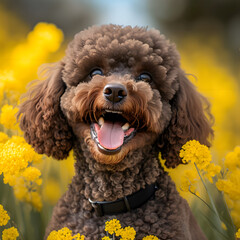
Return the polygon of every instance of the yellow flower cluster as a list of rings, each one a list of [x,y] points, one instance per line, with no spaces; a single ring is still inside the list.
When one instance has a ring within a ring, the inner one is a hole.
[[[1,204],[0,205],[0,217],[1,215],[0,220],[0,226],[3,226],[7,224],[10,219],[9,214],[8,216],[7,210],[6,212]]]
[[[240,228],[239,228],[236,234],[236,237],[239,238],[240,238]]]
[[[116,236],[121,236],[121,238],[119,239],[124,240],[134,240],[136,235],[136,231],[132,227],[128,226],[128,227],[123,228],[125,229],[120,229],[116,232]]]
[[[7,129],[11,129],[16,130],[18,129],[18,125],[16,124],[16,120],[15,116],[18,110],[17,108],[13,108],[13,106],[7,104],[2,107],[0,117],[0,124],[4,125]]]
[[[2,235],[2,240],[16,240],[19,235],[18,230],[14,227],[10,227],[12,228],[4,229]]]
[[[190,140],[184,145],[183,145],[181,150],[180,151],[179,155],[182,159],[183,163],[194,163],[201,172],[207,177],[210,182],[212,182],[212,177],[213,177],[220,172],[221,168],[220,166],[216,165],[213,163],[211,163],[212,159],[210,151],[207,146],[200,144],[198,141],[194,140]],[[188,175],[190,175],[189,172]]]
[[[117,233],[118,230],[121,229],[121,225],[119,220],[115,219],[113,219],[111,220],[106,222],[105,225],[105,231],[112,235],[112,234]]]
[[[224,165],[226,169],[226,172],[222,179],[219,179],[216,183],[217,188],[221,191],[224,192],[228,206],[231,210],[231,214],[234,222],[237,227],[240,227],[240,190],[239,186],[240,182],[240,147],[238,146],[239,147],[235,147],[234,151],[229,153],[226,155]]]
[[[193,198],[193,194],[199,195],[198,190],[201,190],[201,180],[199,174],[203,177],[207,178],[212,184],[213,178],[221,171],[221,167],[212,163],[212,157],[210,151],[206,146],[202,145],[196,140],[190,140],[184,145],[183,145],[179,155],[184,163],[189,163],[185,165],[180,164],[177,168],[173,169],[169,169],[165,167],[165,160],[161,158],[161,154],[159,154],[159,159],[165,171],[167,171],[176,184],[177,188],[181,195],[191,203]]]
[[[121,237],[120,240],[134,240],[136,235],[136,233],[135,229],[129,226],[124,228],[121,227],[120,221],[116,219],[114,219],[107,221],[105,224],[105,231],[109,234],[114,236]],[[158,240],[158,238],[152,235],[151,235],[144,237],[143,240]],[[106,236],[101,239],[103,240],[108,240],[112,239],[108,236]]]
[[[141,240],[159,240],[156,236],[150,235],[145,237]]]
[[[55,231],[55,230],[51,232],[47,239],[48,240],[84,240],[84,236],[79,234],[79,233],[73,236],[72,235],[72,231],[66,227],[65,227],[57,231]]]
[[[32,32],[29,33],[26,40],[9,49],[6,53],[1,55],[0,64],[1,67],[0,72],[0,100],[4,98],[4,92],[10,101],[15,103],[19,100],[19,96],[24,92],[27,84],[30,81],[37,78],[37,69],[41,64],[54,60],[49,58],[49,54],[59,49],[60,45],[63,40],[63,35],[62,31],[52,24],[44,23],[40,23],[35,26]],[[9,61],[5,61],[6,58]]]
[[[2,132],[0,132],[0,144],[3,143],[4,143],[9,139],[8,135]]]
[[[105,236],[101,239],[104,240],[111,240],[110,237],[106,236]]]
[[[8,184],[14,188],[15,195],[19,200],[28,202],[32,204],[36,208],[39,210],[42,208],[41,198],[38,191],[38,187],[42,184],[41,174],[40,170],[30,165],[40,161],[41,156],[34,152],[31,146],[27,144],[23,138],[15,136],[10,139],[5,138],[6,142],[4,143],[0,143],[0,174],[3,174],[4,178],[4,183]]]
[[[14,227],[10,227],[12,228],[5,229],[3,230],[2,235],[2,240],[16,240],[19,235],[18,230]],[[10,218],[7,212],[7,210],[6,212],[1,204],[0,205],[0,226],[5,226],[9,222]]]

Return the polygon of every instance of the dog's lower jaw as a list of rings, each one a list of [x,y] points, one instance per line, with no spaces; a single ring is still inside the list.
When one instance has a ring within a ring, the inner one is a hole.
[[[92,156],[95,160],[96,162],[107,165],[114,165],[118,164],[124,160],[124,159],[130,151],[133,151],[137,149],[140,149],[147,145],[151,145],[155,142],[157,138],[157,134],[152,132],[137,132],[135,136],[128,142],[127,143],[122,145],[120,151],[115,153],[116,154],[109,155],[104,153],[100,151],[96,143],[93,138],[92,139],[90,125],[80,122],[82,123],[71,123],[72,128],[75,135],[78,140],[78,141],[77,145],[81,145],[82,142],[85,142],[88,149]]]

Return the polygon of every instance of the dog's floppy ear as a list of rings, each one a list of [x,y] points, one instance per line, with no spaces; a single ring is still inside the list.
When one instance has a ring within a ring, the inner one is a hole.
[[[193,139],[197,140],[202,144],[210,146],[209,139],[213,136],[212,123],[213,118],[209,110],[209,104],[206,98],[196,91],[195,87],[187,78],[185,74],[182,70],[179,70],[178,79],[179,83],[179,87],[175,95],[171,101],[172,115],[169,125],[160,137],[160,150],[164,159],[166,159],[165,165],[168,167],[176,167],[181,161],[179,156],[179,152],[182,146],[188,141]]]
[[[19,111],[17,117],[20,122],[20,127],[24,133],[25,140],[34,147],[35,151],[41,154],[45,154],[53,157],[57,159],[65,159],[72,147],[73,137],[71,129],[66,120],[60,108],[60,98],[64,92],[66,87],[64,82],[62,80],[62,73],[63,63],[59,62],[53,66],[48,67],[47,73],[48,77],[44,80],[32,82],[30,88],[24,98],[25,101],[19,106]]]

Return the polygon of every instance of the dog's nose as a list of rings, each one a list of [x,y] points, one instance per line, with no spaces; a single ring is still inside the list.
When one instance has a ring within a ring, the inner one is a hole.
[[[107,85],[106,85],[103,91],[104,97],[109,101],[113,103],[117,103],[123,100],[127,95],[127,89],[121,84],[109,84]]]

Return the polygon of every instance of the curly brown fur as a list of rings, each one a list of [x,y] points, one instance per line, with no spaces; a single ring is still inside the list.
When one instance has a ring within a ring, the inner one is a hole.
[[[167,174],[163,170],[158,160],[158,154],[160,150],[168,167],[175,167],[182,162],[178,155],[181,146],[188,140],[195,139],[209,147],[209,139],[213,134],[211,127],[211,117],[207,100],[199,94],[179,66],[179,55],[174,45],[170,43],[156,30],[148,30],[144,28],[123,27],[115,25],[93,26],[79,33],[69,45],[65,56],[48,75],[47,80],[41,81],[30,90],[26,100],[20,107],[19,113],[20,125],[25,134],[25,138],[37,151],[59,159],[65,158],[72,147],[75,153],[76,165],[76,174],[67,192],[59,201],[55,208],[47,231],[46,236],[52,231],[67,226],[75,233],[80,233],[85,235],[87,239],[97,239],[104,234],[104,222],[116,216],[125,226],[130,225],[137,230],[137,240],[148,234],[156,235],[160,239],[205,239],[190,211],[189,206],[177,193],[175,186]],[[113,201],[133,193],[153,182],[158,182],[158,188],[153,199],[134,211],[113,216],[97,217],[88,199],[95,201]],[[113,128],[113,134],[120,131],[122,136],[123,130],[118,130],[125,122],[129,122],[130,128],[124,131],[125,136],[129,140],[122,140],[111,133],[107,124]],[[106,145],[106,134],[117,139],[117,143],[108,139]],[[100,136],[103,125],[106,131],[104,137]],[[93,69],[98,69],[97,74],[91,75]],[[99,118],[104,118],[104,125],[100,123]]]

